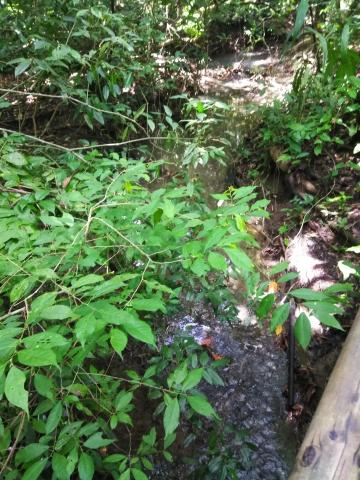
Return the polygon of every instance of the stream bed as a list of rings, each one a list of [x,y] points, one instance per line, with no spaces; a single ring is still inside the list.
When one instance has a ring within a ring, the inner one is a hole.
[[[230,439],[219,447],[219,451],[237,460],[236,478],[246,480],[285,480],[289,476],[297,451],[297,438],[293,425],[287,422],[286,399],[284,395],[287,382],[287,358],[276,337],[255,325],[245,326],[251,318],[235,318],[231,326],[218,321],[210,307],[201,303],[187,311],[169,320],[169,328],[174,332],[184,330],[199,343],[198,337],[204,334],[211,337],[212,350],[218,355],[229,359],[229,364],[218,371],[224,383],[223,387],[202,383],[201,389],[219,414],[223,426],[230,425],[232,429],[247,432],[245,445],[250,445],[248,461],[241,461],[244,454],[244,444],[240,445]],[[241,111],[248,111],[252,104],[263,104],[282,98],[291,85],[292,73],[287,70],[286,63],[279,62],[279,57],[275,52],[261,51],[248,54],[228,54],[214,60],[203,73],[201,84],[204,92],[203,98],[221,98],[239,113],[239,125],[241,125]],[[163,463],[157,466],[152,478],[178,480],[208,478],[220,479],[219,474],[208,473],[206,466],[212,461],[208,449],[208,438],[204,438],[181,452],[180,446],[173,464]],[[207,188],[207,194],[224,191],[229,185],[228,169],[220,165],[197,166],[195,174]],[[189,434],[186,425],[182,433],[184,437]],[[266,75],[271,67],[272,77]]]

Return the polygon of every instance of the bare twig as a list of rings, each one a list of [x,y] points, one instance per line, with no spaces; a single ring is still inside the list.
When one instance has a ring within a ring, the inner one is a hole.
[[[3,474],[11,460],[14,454],[22,432],[25,420],[25,412],[20,413],[21,417],[21,418],[16,437],[7,457],[1,468],[0,473],[0,478],[2,474]]]

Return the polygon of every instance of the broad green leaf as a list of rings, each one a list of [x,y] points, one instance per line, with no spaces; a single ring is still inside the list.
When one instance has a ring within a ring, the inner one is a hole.
[[[88,440],[84,443],[84,447],[91,449],[98,449],[109,445],[114,442],[112,441],[114,440],[106,439],[102,438],[102,434],[101,432],[97,432],[87,439]]]
[[[131,473],[135,480],[148,480],[148,476],[141,470],[135,468],[131,468]]]
[[[335,314],[342,313],[343,310],[341,308],[334,304],[326,302],[305,302],[304,305],[311,309],[320,322],[328,326],[341,330],[343,330],[341,325],[334,317]]]
[[[309,300],[320,301],[329,299],[327,294],[319,291],[315,291],[307,288],[301,288],[299,289],[295,289],[290,292],[292,296],[305,300]]]
[[[275,301],[275,294],[271,293],[262,298],[258,307],[256,311],[257,316],[261,319],[263,319],[270,311]]]
[[[134,319],[123,321],[122,326],[126,332],[134,338],[145,343],[155,346],[155,338],[150,326],[146,322],[132,318]]]
[[[25,472],[22,477],[22,480],[37,480],[41,474],[45,467],[48,461],[48,458],[44,458],[36,462],[29,467]]]
[[[290,33],[290,37],[294,38],[295,39],[297,38],[305,22],[306,17],[309,7],[309,0],[300,0],[297,10],[295,22],[294,26],[291,32]]]
[[[21,364],[33,367],[39,367],[43,366],[52,365],[57,366],[57,361],[55,353],[51,348],[44,346],[38,346],[35,348],[22,350],[17,353],[18,360]]]
[[[273,313],[270,324],[270,327],[271,331],[274,331],[276,327],[281,325],[285,323],[285,322],[288,318],[290,311],[291,306],[290,303],[286,303],[282,305],[278,307],[277,307]]]
[[[38,348],[39,346],[58,347],[65,347],[69,345],[69,340],[59,334],[52,331],[43,332],[36,334],[32,335],[23,339],[23,342],[26,348]]]
[[[95,468],[94,463],[92,457],[88,454],[84,452],[80,455],[78,466],[78,470],[79,478],[81,480],[92,480],[93,476],[94,476]]]
[[[174,218],[176,211],[176,207],[174,203],[168,199],[162,204],[162,209],[165,216],[171,220]]]
[[[223,228],[216,228],[210,234],[207,240],[205,245],[204,250],[207,250],[213,247],[218,245],[221,239],[226,235],[227,231],[227,229]]]
[[[27,164],[26,158],[21,152],[15,151],[16,152],[7,153],[9,154],[5,155],[5,160],[13,165],[18,166],[23,166]]]
[[[279,278],[277,280],[278,283],[285,283],[295,279],[298,278],[299,274],[296,272],[289,272],[284,275],[283,275]]]
[[[252,271],[254,266],[252,261],[244,251],[238,249],[226,248],[224,250],[231,260],[235,267],[242,271],[248,272]]]
[[[189,372],[182,385],[182,390],[185,391],[189,390],[193,388],[198,385],[202,378],[204,370],[203,368],[198,368]]]
[[[110,334],[110,343],[114,350],[121,356],[122,352],[126,347],[128,338],[126,334],[121,330],[120,329],[112,328]]]
[[[14,303],[25,296],[31,289],[34,285],[35,284],[35,280],[31,277],[27,277],[22,280],[15,285],[12,289],[10,293],[10,303]]]
[[[191,266],[191,269],[193,273],[200,277],[204,276],[210,269],[209,265],[201,258],[197,258]]]
[[[131,471],[129,467],[128,469],[123,472],[120,476],[118,480],[130,480]]]
[[[245,187],[240,187],[234,190],[234,198],[237,199],[243,198],[253,193],[256,188],[255,186],[243,186]]]
[[[295,326],[294,329],[295,336],[298,342],[302,347],[303,349],[307,348],[310,342],[312,334],[310,321],[309,320],[305,313],[301,313],[296,320]]]
[[[117,412],[125,410],[129,410],[127,408],[131,402],[133,398],[133,392],[122,390],[117,396],[115,400],[115,409]]]
[[[161,299],[157,297],[152,297],[154,298],[139,298],[132,300],[132,306],[135,310],[146,311],[154,312],[157,311],[162,311],[164,314],[166,311],[165,306]]]
[[[98,323],[94,315],[92,313],[81,318],[76,322],[75,329],[76,338],[80,341],[81,345],[84,347],[87,340],[89,338],[95,333]]]
[[[94,274],[89,274],[80,278],[77,278],[72,281],[72,288],[76,289],[84,286],[91,285],[98,283],[102,281],[103,281],[103,276]]]
[[[52,409],[49,414],[47,419],[46,426],[46,433],[47,435],[51,433],[56,429],[60,422],[62,415],[63,410],[62,403],[60,400]]]
[[[12,366],[9,371],[6,378],[4,391],[7,399],[11,404],[22,409],[28,414],[28,392],[24,388],[26,377],[23,371],[14,366]]]
[[[342,53],[346,53],[347,50],[349,45],[350,31],[350,27],[349,23],[346,23],[343,28],[341,35],[341,47]]]
[[[68,480],[70,477],[67,471],[67,458],[63,455],[56,452],[54,452],[52,456],[52,469],[55,474],[57,479],[62,480]]]
[[[349,283],[337,284],[339,283],[337,283],[325,289],[324,292],[331,295],[335,293],[344,293],[352,291],[353,287],[353,285]]]
[[[287,261],[283,261],[275,265],[270,269],[269,273],[271,276],[281,272],[287,269],[289,265],[289,262]]]
[[[44,309],[41,313],[41,318],[48,320],[63,320],[68,318],[71,317],[72,313],[71,308],[65,305],[54,305]]]
[[[27,463],[34,460],[40,456],[48,450],[50,446],[37,443],[29,443],[26,447],[22,448],[16,453],[15,460],[15,464],[16,466]]]
[[[127,281],[139,276],[139,274],[125,273],[127,274],[121,274],[115,276],[109,280],[105,281],[99,285],[94,288],[91,292],[91,297],[95,299],[96,298],[106,295],[113,292],[126,284]]]
[[[174,432],[177,428],[179,424],[180,410],[179,404],[177,398],[171,398],[170,396],[166,396],[165,399],[166,406],[163,420],[165,432],[165,437],[169,435]]]
[[[164,438],[164,449],[166,449],[170,447],[174,442],[176,438],[176,433],[171,433],[173,434],[170,434]]]
[[[217,417],[217,415],[213,408],[210,404],[206,399],[199,395],[192,395],[194,396],[189,396],[188,395],[187,400],[192,409],[197,413],[204,416],[209,417]]]
[[[218,253],[214,252],[210,252],[208,256],[208,262],[212,268],[217,269],[215,270],[226,271],[227,269],[227,265],[226,260],[224,256]]]
[[[54,385],[53,381],[49,378],[41,374],[36,374],[34,377],[34,385],[37,392],[41,395],[48,399],[53,400],[54,398]]]

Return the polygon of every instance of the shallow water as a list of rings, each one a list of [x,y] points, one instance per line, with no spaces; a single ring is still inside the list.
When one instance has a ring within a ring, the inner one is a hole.
[[[237,479],[250,480],[284,480],[288,478],[296,451],[296,439],[291,427],[286,421],[286,402],[283,392],[286,385],[287,362],[285,353],[277,344],[273,336],[257,327],[245,327],[238,324],[232,327],[219,322],[214,316],[210,308],[202,304],[193,306],[191,315],[177,316],[170,321],[170,331],[174,332],[185,331],[199,343],[203,337],[211,338],[213,352],[231,360],[228,365],[217,371],[224,382],[224,386],[215,386],[202,382],[200,388],[220,415],[222,422],[238,430],[248,430],[247,441],[251,442],[255,448],[251,456],[251,460],[247,468],[239,467],[237,474]],[[160,464],[154,479],[180,479],[201,478],[194,473],[195,466],[186,464],[180,454],[173,465]],[[202,464],[207,464],[211,458],[207,451],[207,439],[197,440],[193,449],[187,449],[186,455],[197,459],[196,469]],[[241,458],[242,447],[231,443],[226,446],[233,456]],[[205,478],[216,478],[207,475]]]
[[[255,447],[250,463],[246,469],[239,467],[236,478],[244,480],[284,480],[288,477],[296,454],[297,440],[292,426],[287,423],[286,401],[283,394],[287,380],[287,361],[285,352],[279,346],[274,336],[256,326],[244,327],[236,318],[232,327],[219,322],[209,307],[200,304],[191,306],[190,311],[169,320],[170,337],[180,331],[187,331],[199,344],[202,336],[211,336],[215,353],[230,359],[230,363],[218,372],[224,382],[224,386],[212,386],[202,381],[201,388],[224,422],[238,430],[247,429],[248,439]],[[291,72],[285,69],[276,52],[260,51],[251,53],[223,55],[214,60],[204,72],[202,78],[203,98],[219,98],[230,105],[232,112],[224,125],[219,125],[219,129],[224,128],[233,129],[240,137],[245,128],[251,128],[251,106],[272,102],[276,98],[282,98],[291,85]],[[178,449],[174,464],[162,463],[158,464],[152,478],[157,479],[177,480],[211,478],[217,479],[216,475],[203,477],[195,473],[196,467],[209,463],[208,438],[197,439],[194,449]],[[229,176],[229,166],[223,166],[217,163],[210,163],[205,166],[199,166],[191,172],[206,186],[208,196],[225,190],[232,182]],[[231,440],[227,446],[235,457],[241,457],[241,447]],[[195,465],[186,463],[185,457],[196,459]],[[185,425],[184,438],[189,433]],[[265,74],[272,68],[271,77]]]

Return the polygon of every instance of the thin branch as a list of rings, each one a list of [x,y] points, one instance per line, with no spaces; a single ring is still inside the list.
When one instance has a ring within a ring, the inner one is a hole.
[[[20,95],[38,97],[51,98],[55,99],[68,100],[72,102],[86,107],[93,110],[103,113],[111,115],[120,117],[124,119],[133,123],[143,131],[147,133],[146,129],[140,124],[135,120],[121,113],[103,109],[93,106],[88,103],[66,94],[62,95],[50,94],[31,92],[29,92],[18,90],[0,88],[0,92],[5,92],[4,97],[9,93],[12,93]]]
[[[90,164],[82,155],[72,151],[72,150],[66,147],[47,141],[31,135],[5,128],[1,127],[0,126],[0,131],[2,131],[6,133],[15,134],[25,136],[25,137],[35,141],[46,145],[55,149],[61,150],[74,155],[82,161],[86,162],[84,163]]]
[[[25,412],[21,412],[21,418],[16,437],[14,442],[5,461],[2,466],[0,472],[0,478],[2,474],[3,474],[12,458],[14,454],[22,432],[25,420]]]

